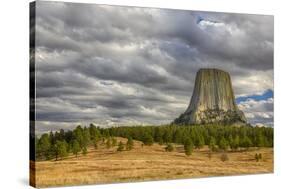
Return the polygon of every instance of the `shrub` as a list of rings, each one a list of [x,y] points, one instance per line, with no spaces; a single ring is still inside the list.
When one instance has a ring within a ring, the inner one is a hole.
[[[124,144],[120,141],[118,145],[117,151],[123,151],[124,149]]]
[[[257,152],[255,155],[255,159],[258,163],[261,159],[262,161],[262,154],[260,153],[258,154]]]
[[[173,145],[169,143],[165,148],[165,151],[170,152],[172,152],[174,149]]]
[[[223,153],[220,158],[222,162],[223,161],[224,162],[229,160],[227,153]]]

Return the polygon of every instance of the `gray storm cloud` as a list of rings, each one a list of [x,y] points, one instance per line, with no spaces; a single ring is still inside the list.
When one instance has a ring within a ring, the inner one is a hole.
[[[237,96],[253,95],[273,88],[273,16],[220,13],[190,11],[98,5],[41,1],[37,2],[36,19],[36,93],[37,97],[36,106],[38,123],[37,128],[39,132],[58,128],[70,128],[78,124],[87,124],[91,122],[103,126],[141,124],[162,124],[170,122],[187,108],[193,88],[193,84],[197,70],[202,67],[213,67],[222,69],[229,72],[232,78],[235,94]],[[262,122],[261,116],[248,108],[247,113],[251,118],[252,123]],[[272,123],[273,117],[267,118],[265,114],[263,123]],[[264,112],[272,116],[272,110]],[[270,103],[264,106],[274,106]]]

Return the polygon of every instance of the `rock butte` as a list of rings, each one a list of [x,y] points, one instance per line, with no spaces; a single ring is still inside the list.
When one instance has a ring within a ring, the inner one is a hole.
[[[234,93],[232,88],[231,79],[229,73],[218,69],[200,69],[197,73],[192,97],[189,105],[186,111],[177,118],[173,123],[178,124],[204,124],[219,123],[233,125],[245,125],[247,122],[243,112],[239,110],[235,102]]]

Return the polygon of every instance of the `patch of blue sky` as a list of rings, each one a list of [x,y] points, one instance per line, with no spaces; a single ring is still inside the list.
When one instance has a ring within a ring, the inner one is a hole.
[[[239,104],[241,102],[247,101],[248,99],[252,99],[256,101],[267,100],[265,99],[273,98],[273,91],[270,89],[266,90],[263,94],[257,94],[246,96],[236,98],[236,103]]]

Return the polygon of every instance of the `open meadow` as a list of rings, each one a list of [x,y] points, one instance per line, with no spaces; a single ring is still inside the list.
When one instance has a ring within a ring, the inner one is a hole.
[[[174,145],[174,150],[170,152],[165,151],[166,145],[160,145],[156,143],[150,146],[142,145],[142,142],[134,140],[134,145],[133,149],[129,151],[125,150],[120,152],[117,151],[117,146],[108,149],[105,144],[99,144],[98,149],[89,147],[86,155],[79,154],[78,157],[72,155],[61,160],[39,161],[31,164],[31,168],[36,168],[36,187],[42,187],[72,185],[109,183],[120,182],[142,181],[168,179],[176,179],[215,176],[267,173],[273,173],[273,148],[251,148],[246,151],[227,152],[228,160],[224,161],[221,160],[222,152],[214,152],[210,155],[207,145],[200,149],[195,149],[190,156],[185,155],[183,145]],[[262,159],[256,162],[255,155],[256,153],[262,153]],[[116,137],[117,141],[127,142],[127,138]]]

